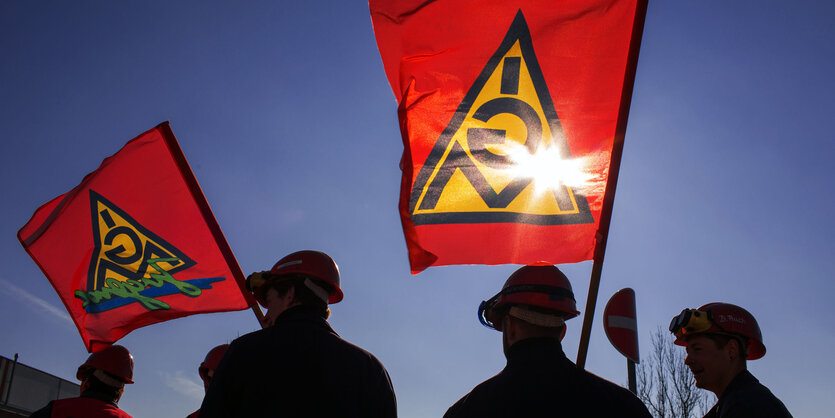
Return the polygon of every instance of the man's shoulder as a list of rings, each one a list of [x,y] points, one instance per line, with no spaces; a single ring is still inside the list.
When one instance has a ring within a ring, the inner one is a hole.
[[[29,418],[50,418],[52,414],[52,409],[54,401],[50,401],[46,406],[36,411],[29,416]]]
[[[125,418],[131,418],[131,416],[120,409],[113,403],[102,400],[95,397],[83,395],[79,397],[59,399],[51,402],[51,409],[52,415],[61,416],[70,416],[81,413],[82,416],[90,416],[85,414],[91,414],[97,416],[103,416]]]
[[[578,396],[588,396],[590,400],[595,400],[598,406],[620,411],[618,416],[646,417],[650,417],[649,411],[636,395],[623,386],[616,384],[593,373],[582,369],[574,365],[576,378],[571,386],[578,392]]]
[[[620,396],[637,399],[629,390],[578,366],[569,360],[564,359],[560,368],[566,382],[569,382],[569,386],[576,388],[581,391],[586,391],[610,393]]]
[[[492,415],[495,416],[502,416],[502,407],[506,400],[506,396],[502,396],[502,388],[505,384],[506,378],[500,373],[477,385],[448,409],[443,418],[466,417],[475,417]]]
[[[269,328],[263,328],[265,329],[256,330],[238,337],[231,342],[230,345],[246,345],[259,340],[266,338]]]
[[[602,391],[606,391],[621,395],[628,395],[630,398],[635,396],[627,389],[589,371],[577,368],[578,380],[583,381],[585,385],[596,388]]]
[[[329,350],[337,357],[342,359],[336,362],[352,362],[358,365],[361,363],[366,370],[374,369],[387,374],[386,370],[382,363],[374,354],[367,350],[334,334],[328,338]]]
[[[792,417],[783,403],[764,385],[752,376],[746,379],[730,393],[721,400],[721,406],[719,409],[719,416],[755,416]],[[747,411],[745,415],[737,415],[743,411]]]

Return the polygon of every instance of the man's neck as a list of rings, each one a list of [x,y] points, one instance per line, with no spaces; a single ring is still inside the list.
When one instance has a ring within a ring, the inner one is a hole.
[[[728,372],[725,379],[723,381],[721,386],[711,391],[719,398],[724,394],[730,384],[738,375],[746,370],[746,368],[740,365],[735,367]]]

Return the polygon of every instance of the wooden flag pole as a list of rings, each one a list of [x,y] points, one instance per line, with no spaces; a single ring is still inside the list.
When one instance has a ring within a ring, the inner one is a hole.
[[[639,0],[637,4],[629,50],[618,117],[614,139],[608,180],[604,195],[599,227],[596,238],[594,259],[589,288],[576,364],[581,368],[585,366],[592,324],[599,287],[612,212],[624,143],[626,129],[643,29],[647,7],[647,0]]]
[[[598,233],[598,238],[597,247],[602,250],[596,251],[584,315],[583,327],[582,328],[577,360],[576,364],[581,368],[584,368],[586,359],[591,330],[599,287],[600,278],[602,273],[603,257],[605,250],[606,239],[604,234]],[[603,228],[603,214],[601,217],[601,231]],[[608,210],[609,214],[608,220],[610,220],[612,210]],[[606,225],[606,231],[608,231],[609,222],[607,220]],[[607,196],[610,187],[607,185]],[[612,184],[611,173],[609,183]],[[612,166],[614,166],[614,157]]]

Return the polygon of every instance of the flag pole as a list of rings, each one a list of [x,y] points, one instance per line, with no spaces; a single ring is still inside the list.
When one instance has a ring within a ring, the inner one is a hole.
[[[623,148],[626,129],[643,29],[647,10],[647,0],[638,0],[637,3],[629,49],[621,99],[613,144],[608,180],[604,195],[599,227],[597,232],[593,266],[590,281],[576,365],[584,369],[599,287],[612,213]]]
[[[185,181],[194,199],[226,262],[229,267],[240,290],[262,327],[264,316],[257,302],[251,293],[245,288],[245,277],[211,210],[199,185],[169,125],[167,121],[158,126]]]

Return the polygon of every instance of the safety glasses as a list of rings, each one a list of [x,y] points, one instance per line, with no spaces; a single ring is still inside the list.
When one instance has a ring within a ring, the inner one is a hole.
[[[495,323],[493,322],[497,320],[493,314],[493,308],[498,300],[499,296],[503,293],[500,292],[488,300],[486,301],[482,301],[479,307],[478,312],[478,318],[482,325],[486,327],[496,329]]]
[[[710,329],[714,324],[711,312],[700,311],[695,309],[684,309],[681,313],[672,319],[669,327],[669,331],[677,336],[704,332]]]

